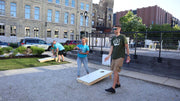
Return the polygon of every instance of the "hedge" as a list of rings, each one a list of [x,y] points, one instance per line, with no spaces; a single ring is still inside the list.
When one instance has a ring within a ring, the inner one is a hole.
[[[30,49],[32,50],[32,54],[35,55],[41,55],[45,50],[43,48],[39,48],[39,47],[32,46]]]
[[[22,54],[26,54],[26,52],[27,48],[23,46],[21,46],[17,48],[18,52]]]

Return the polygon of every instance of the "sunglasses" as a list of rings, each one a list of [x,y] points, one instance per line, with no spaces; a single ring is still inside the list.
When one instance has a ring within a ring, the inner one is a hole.
[[[117,28],[113,28],[112,30],[117,30]]]

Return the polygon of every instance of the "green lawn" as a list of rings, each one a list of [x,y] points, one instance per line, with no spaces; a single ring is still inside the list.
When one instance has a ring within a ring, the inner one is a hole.
[[[41,63],[37,60],[40,58],[20,58],[18,59],[8,59],[0,60],[0,71],[6,70],[17,69],[25,68],[34,67],[44,66],[55,65],[68,63],[70,63],[66,61],[58,63],[54,61],[52,61]]]

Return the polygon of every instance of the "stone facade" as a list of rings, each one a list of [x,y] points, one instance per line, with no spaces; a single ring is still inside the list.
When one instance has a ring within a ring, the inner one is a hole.
[[[0,0],[0,5],[5,5],[4,8],[0,8],[3,11],[0,11],[0,25],[1,29],[0,36],[0,40],[7,42],[17,42],[21,39],[25,37],[37,37],[45,40],[49,43],[56,39],[59,43],[68,39],[79,40],[81,35],[80,33],[86,32],[91,33],[91,28],[92,16],[90,16],[92,13],[92,0],[74,0],[74,7],[72,7],[72,4],[73,0],[67,0],[68,2],[68,7],[66,4],[66,0]],[[88,26],[85,26],[85,18],[83,21],[83,25],[80,26],[80,14],[85,12],[86,10],[86,6],[89,5],[88,16]],[[16,15],[17,16],[13,17],[11,12],[12,12],[14,8],[12,8],[13,4],[12,5],[13,2],[16,6]],[[39,8],[39,19],[35,20],[35,14],[36,16],[35,7]],[[26,19],[26,14],[29,13],[25,11],[25,9],[27,5],[31,8],[29,8],[30,17]],[[67,12],[68,14],[68,23],[66,24],[64,23],[65,17],[65,13]],[[48,10],[51,10],[51,21],[47,21],[48,17]],[[59,13],[58,22],[55,21],[56,17],[56,11],[60,12]],[[81,3],[83,3],[84,8],[82,11],[81,7]],[[72,19],[72,14],[74,14],[73,20],[74,24],[71,23]],[[2,14],[4,9],[5,14]],[[60,1],[59,3],[56,1]]]
[[[114,0],[100,0],[99,4],[93,4],[93,12],[92,10],[93,14],[92,19],[93,24],[92,25],[93,28],[96,28],[96,31],[101,31],[105,32],[106,29],[114,27],[113,26],[113,12]]]

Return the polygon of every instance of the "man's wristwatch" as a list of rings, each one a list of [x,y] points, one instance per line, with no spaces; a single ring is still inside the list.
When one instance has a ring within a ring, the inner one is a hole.
[[[129,56],[131,55],[126,55]]]

